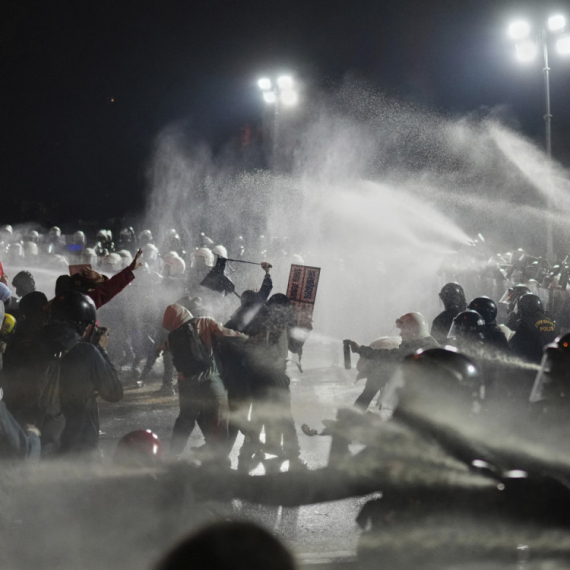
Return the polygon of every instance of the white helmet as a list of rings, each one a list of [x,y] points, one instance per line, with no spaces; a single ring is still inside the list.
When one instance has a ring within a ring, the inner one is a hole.
[[[186,265],[183,259],[179,256],[177,252],[171,251],[164,256],[165,272],[172,276],[176,276],[184,274],[186,269]]]
[[[123,258],[117,253],[112,253],[105,256],[102,261],[102,269],[105,271],[116,272],[120,270],[123,262]]]
[[[26,258],[30,258],[38,255],[39,254],[38,245],[35,243],[30,241],[26,241],[28,242],[25,242],[23,247],[24,253]]]
[[[55,226],[53,226],[49,231],[49,236],[52,238],[60,238],[61,236],[61,230],[59,227]]]
[[[228,253],[226,248],[222,245],[216,245],[211,251],[212,251],[212,253],[220,257],[227,259],[228,257]]]
[[[159,251],[157,247],[154,244],[148,243],[142,247],[144,261],[149,262],[155,261],[158,259]]]
[[[9,255],[14,259],[20,258],[24,256],[24,251],[23,246],[21,243],[17,242],[18,243],[12,243],[9,247]]]
[[[403,314],[399,319],[396,320],[396,324],[400,331],[400,335],[403,341],[415,340],[424,338],[429,336],[429,329],[428,324],[425,318],[421,313],[415,312]]]
[[[97,255],[94,248],[86,248],[83,253],[83,262],[89,264],[93,267],[97,265]]]
[[[191,267],[197,267],[203,264],[208,267],[214,267],[215,263],[215,258],[213,253],[210,249],[205,247],[201,247],[192,252],[192,256]]]
[[[12,235],[13,233],[13,229],[11,225],[7,224],[0,227],[0,232],[2,233],[6,233]]]
[[[86,243],[86,239],[85,235],[83,231],[76,231],[73,235],[73,240],[74,244],[84,244]]]
[[[68,270],[69,264],[66,258],[63,255],[57,254],[52,256],[50,266],[55,270],[61,271],[66,273]]]
[[[141,231],[138,236],[139,241],[144,243],[148,243],[152,242],[153,238],[151,230],[147,229],[142,231]]]
[[[131,264],[133,260],[132,255],[128,250],[122,249],[117,252],[117,254],[121,257],[122,263],[122,268],[126,268],[127,267]]]
[[[36,230],[32,230],[28,233],[27,238],[27,240],[38,244],[40,236],[39,234]]]

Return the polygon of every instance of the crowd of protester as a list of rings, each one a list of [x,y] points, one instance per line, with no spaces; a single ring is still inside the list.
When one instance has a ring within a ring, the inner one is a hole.
[[[143,387],[158,359],[163,358],[164,371],[161,395],[178,397],[181,410],[174,426],[169,452],[172,458],[182,454],[196,423],[204,434],[205,444],[197,453],[202,461],[215,461],[229,466],[229,454],[241,429],[246,439],[241,449],[239,467],[247,471],[269,453],[290,461],[290,469],[305,469],[292,416],[286,363],[290,349],[299,353],[302,347],[291,337],[297,324],[293,305],[284,294],[272,294],[271,264],[260,262],[258,290],[249,289],[240,294],[240,306],[230,315],[231,302],[223,295],[199,284],[216,268],[216,260],[227,260],[227,250],[202,234],[200,246],[188,251],[176,230],[167,230],[159,250],[149,229],[136,234],[131,227],[122,231],[116,247],[108,230],[98,231],[95,245],[89,248],[83,231],[64,237],[56,227],[43,236],[33,229],[22,237],[6,226],[2,229],[1,254],[7,266],[28,266],[13,276],[2,274],[0,287],[5,315],[2,380],[4,412],[20,439],[11,438],[11,454],[33,457],[50,455],[89,458],[98,456],[99,423],[97,397],[114,403],[123,397],[123,383]],[[53,268],[54,260],[62,266],[78,266],[56,278],[54,298],[48,299],[49,292],[36,291],[34,268]],[[236,257],[243,255],[243,246],[237,245]],[[114,340],[108,353],[110,334]],[[102,272],[114,273],[109,279]]]
[[[178,396],[180,410],[173,429],[168,454],[173,460],[181,456],[197,424],[206,442],[195,454],[202,462],[229,469],[229,455],[241,430],[244,436],[236,469],[246,473],[270,456],[289,462],[289,471],[306,471],[291,408],[290,379],[286,371],[289,352],[301,354],[295,308],[284,293],[272,293],[271,263],[260,263],[258,286],[240,294],[240,307],[232,313],[231,305],[218,289],[201,285],[213,274],[226,279],[228,251],[202,234],[198,247],[188,248],[176,230],[167,230],[159,248],[150,230],[122,229],[116,245],[109,230],[99,230],[90,246],[83,231],[65,237],[56,226],[43,235],[33,230],[22,236],[7,225],[0,229],[0,261],[8,267],[27,267],[9,276],[0,264],[1,379],[0,422],[0,452],[2,456],[32,460],[58,456],[90,462],[100,458],[98,397],[113,403],[122,399],[125,381],[142,388],[159,358],[163,358],[164,370],[161,395]],[[568,358],[569,300],[560,294],[566,291],[569,269],[566,261],[554,264],[520,251],[490,258],[483,263],[475,254],[466,265],[465,256],[449,259],[439,271],[446,282],[438,293],[444,310],[430,324],[421,312],[408,312],[396,320],[399,338],[382,337],[366,345],[347,339],[344,344],[359,355],[357,379],[366,379],[363,391],[353,406],[365,412],[378,394],[379,411],[392,411],[397,406],[390,383],[398,366],[413,359],[444,363],[460,382],[470,383],[470,366],[485,376],[486,398],[504,397],[543,409],[556,403],[567,367],[551,365]],[[118,445],[118,461],[129,458],[157,461],[163,450],[152,430],[141,430],[126,435]],[[34,269],[62,269],[52,291],[37,291]],[[507,365],[529,380],[510,385],[501,379]],[[234,256],[243,256],[243,245],[237,245]],[[111,334],[115,340],[112,353],[107,351]]]

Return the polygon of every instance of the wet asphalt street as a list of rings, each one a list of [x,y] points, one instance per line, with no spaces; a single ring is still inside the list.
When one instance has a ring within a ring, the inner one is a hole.
[[[268,507],[234,501],[230,508],[234,516],[254,521],[272,529],[294,549],[300,561],[320,563],[326,560],[345,560],[354,557],[359,532],[355,520],[360,508],[368,498],[360,498],[297,508]],[[320,420],[335,418],[338,407],[351,405],[362,388],[364,381],[355,385],[356,370],[347,371],[340,367],[341,347],[308,343],[305,353],[302,374],[294,364],[289,364],[293,410],[302,451],[302,456],[311,470],[327,465],[330,437],[307,437],[299,427],[304,423],[319,430],[323,427]],[[136,429],[151,429],[161,438],[167,450],[172,427],[178,412],[177,396],[166,397],[155,394],[161,383],[158,369],[156,376],[143,388],[135,389],[124,372],[125,396],[121,402],[114,404],[101,403],[101,446],[108,461],[112,455],[118,439],[124,434]],[[189,440],[183,457],[191,459],[194,447],[202,445],[204,439],[197,427]],[[240,434],[231,455],[233,469],[237,464],[237,454],[244,437]],[[251,475],[262,475],[265,469],[260,464]],[[287,469],[287,462],[280,469]]]

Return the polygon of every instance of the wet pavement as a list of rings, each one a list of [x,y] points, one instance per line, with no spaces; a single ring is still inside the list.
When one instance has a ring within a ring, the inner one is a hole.
[[[234,500],[230,508],[231,516],[257,522],[271,529],[294,549],[300,562],[321,564],[331,560],[338,562],[353,559],[359,534],[355,519],[361,507],[369,498],[352,499],[296,508],[287,508],[256,505]],[[350,406],[362,389],[364,382],[355,385],[356,371],[341,369],[335,361],[340,354],[336,346],[322,345],[308,345],[304,358],[302,374],[294,364],[289,364],[288,370],[291,380],[292,405],[302,452],[302,457],[311,470],[327,465],[330,442],[330,437],[307,437],[299,427],[304,423],[319,430],[323,427],[320,420],[335,418],[337,409],[342,406]],[[107,460],[111,458],[118,439],[124,434],[136,429],[152,429],[168,447],[172,427],[178,413],[178,396],[164,396],[157,394],[161,381],[158,375],[142,388],[136,388],[128,374],[124,372],[125,398],[117,404],[101,403],[101,445]],[[193,449],[205,443],[200,430],[196,428],[189,441],[182,458],[192,459]],[[236,469],[238,452],[244,437],[240,433],[231,455],[232,467]],[[261,463],[251,475],[263,475],[264,467]],[[287,462],[281,466],[281,470],[287,470]]]

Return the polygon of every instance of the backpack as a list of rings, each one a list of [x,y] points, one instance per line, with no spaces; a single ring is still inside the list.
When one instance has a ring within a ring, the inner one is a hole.
[[[20,344],[14,354],[14,362],[5,372],[3,380],[4,398],[8,407],[17,417],[20,422],[31,423],[41,428],[44,421],[61,415],[60,390],[60,374],[61,360],[73,347],[65,351],[55,352],[42,342],[38,343],[28,341]],[[30,354],[35,354],[34,358],[30,358]]]
[[[61,360],[65,353],[59,353],[44,361],[42,368],[38,371],[37,382],[37,398],[35,406],[39,417],[43,419],[50,417],[57,417],[61,412],[60,389],[60,378]]]
[[[173,357],[174,365],[177,371],[187,377],[198,376],[210,371],[213,366],[213,359],[208,350],[200,338],[196,330],[195,325],[197,319],[192,319],[181,327],[171,332],[168,336],[168,344]]]

